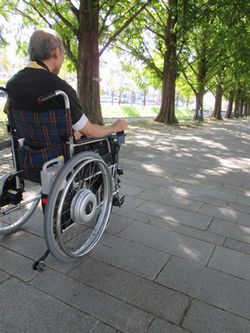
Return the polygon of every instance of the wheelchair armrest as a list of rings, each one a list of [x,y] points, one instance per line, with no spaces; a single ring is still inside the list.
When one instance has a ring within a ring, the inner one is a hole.
[[[111,141],[115,143],[120,145],[125,143],[125,135],[124,131],[120,131],[122,132],[118,132],[110,135],[109,137]]]

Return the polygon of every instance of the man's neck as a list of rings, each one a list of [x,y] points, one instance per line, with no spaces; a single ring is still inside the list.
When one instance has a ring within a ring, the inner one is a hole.
[[[53,72],[54,67],[52,62],[51,59],[46,59],[48,60],[43,60],[42,62],[47,68],[50,72]]]

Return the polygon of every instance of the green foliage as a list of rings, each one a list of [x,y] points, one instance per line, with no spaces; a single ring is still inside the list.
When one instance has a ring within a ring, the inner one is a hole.
[[[177,24],[172,28],[177,37],[177,91],[189,101],[194,92],[210,90],[214,93],[217,82],[221,82],[227,97],[231,90],[241,90],[241,94],[245,99],[249,98],[250,84],[250,64],[249,60],[250,48],[250,21],[249,17],[250,7],[249,1],[241,0],[223,0],[219,1],[211,0],[178,0],[176,9],[178,18]],[[96,0],[88,3],[99,4],[99,45],[100,55],[109,47],[115,46],[118,53],[129,54],[131,61],[122,65],[125,71],[130,72],[137,86],[144,90],[151,86],[159,88],[163,80],[164,60],[167,51],[166,40],[166,27],[170,1],[153,0],[149,1],[133,0],[122,1],[112,0]],[[63,37],[67,53],[66,67],[70,70],[75,70],[78,65],[78,46],[80,30],[79,12],[84,1],[12,0],[0,0],[0,15],[6,18],[10,15],[20,13],[23,18],[22,29],[28,26],[35,28],[45,26],[50,26],[57,30]],[[19,44],[19,50],[25,55],[27,51],[27,45],[22,39]],[[5,43],[0,28],[0,46]],[[124,87],[121,83],[120,87],[114,87],[122,93]]]

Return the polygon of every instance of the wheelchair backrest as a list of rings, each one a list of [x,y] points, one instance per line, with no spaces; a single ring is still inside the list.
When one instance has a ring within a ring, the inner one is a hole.
[[[53,158],[63,155],[66,161],[70,158],[70,143],[72,139],[72,131],[70,111],[69,109],[54,110],[38,112],[32,112],[28,111],[11,109],[8,116],[9,117],[10,131],[14,140],[14,147],[17,166],[17,170],[25,170],[24,177],[36,182],[40,182],[40,172],[44,163]]]

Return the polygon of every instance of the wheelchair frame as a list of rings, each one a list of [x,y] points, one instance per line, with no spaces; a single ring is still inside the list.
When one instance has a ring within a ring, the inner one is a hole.
[[[15,151],[20,142],[20,138],[15,138],[15,130],[9,121],[9,131],[11,138],[12,161],[16,172],[5,174],[0,181],[0,235],[5,235],[16,231],[30,218],[36,209],[41,198],[44,210],[44,227],[45,239],[48,249],[42,257],[34,263],[33,269],[41,271],[45,268],[44,262],[49,253],[62,262],[68,262],[83,256],[93,249],[100,239],[107,225],[111,213],[112,205],[121,206],[125,197],[119,195],[120,183],[119,176],[124,173],[119,167],[119,149],[125,138],[124,133],[117,133],[103,138],[83,139],[77,143],[73,143],[73,134],[69,139],[69,158],[60,170],[54,181],[48,194],[43,192],[43,183],[41,193],[34,195],[27,200],[22,197],[25,193],[25,180],[22,176],[23,171],[18,169],[18,158]],[[97,152],[89,151],[73,153],[83,147],[97,144],[106,145],[107,155],[110,159],[107,163]],[[62,91],[56,91],[49,95],[39,98],[39,102],[43,103],[59,95],[63,96],[66,110],[70,109],[68,96]],[[25,214],[18,219],[10,222],[1,220],[20,210],[27,206]],[[6,91],[3,87],[1,90]]]

